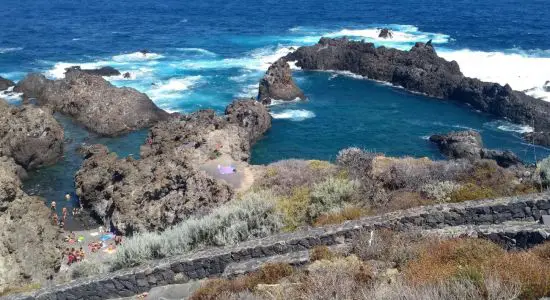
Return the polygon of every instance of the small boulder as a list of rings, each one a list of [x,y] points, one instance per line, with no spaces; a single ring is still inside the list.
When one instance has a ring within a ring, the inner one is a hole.
[[[378,37],[381,38],[387,39],[390,38],[390,39],[393,38],[393,34],[392,31],[387,28],[382,28],[384,29],[381,29],[379,34]]]
[[[546,92],[550,92],[550,81],[546,81],[544,85],[543,84],[543,88]]]
[[[281,58],[270,66],[262,80],[260,81],[259,88],[258,100],[265,104],[271,104],[271,100],[281,100],[290,101],[298,99],[305,100],[306,98],[301,89],[297,86],[292,77],[292,73],[289,65],[284,58]]]

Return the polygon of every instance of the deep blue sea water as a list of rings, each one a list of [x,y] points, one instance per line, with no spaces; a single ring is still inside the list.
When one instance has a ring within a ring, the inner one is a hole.
[[[42,72],[52,78],[62,77],[64,68],[76,64],[86,67],[113,66],[132,75],[132,79],[110,78],[115,85],[133,87],[148,94],[160,107],[172,111],[190,112],[203,108],[213,108],[220,111],[235,97],[255,97],[258,82],[270,63],[297,46],[313,44],[322,36],[347,36],[407,50],[416,42],[432,39],[440,56],[457,61],[467,76],[509,84],[514,88],[548,100],[550,96],[541,87],[550,77],[550,14],[547,1],[533,0],[520,3],[508,0],[372,1],[292,1],[288,0],[244,1],[71,1],[61,0],[39,1],[3,1],[0,17],[0,75],[19,81],[28,71]],[[266,163],[286,158],[334,159],[339,149],[356,146],[393,155],[408,155],[441,158],[437,150],[425,140],[430,134],[468,128],[480,130],[488,147],[511,149],[528,161],[550,154],[547,149],[530,147],[519,138],[519,133],[529,129],[499,121],[456,104],[409,93],[401,89],[344,74],[324,72],[304,72],[296,70],[295,78],[308,97],[309,101],[271,106],[274,126],[254,148],[253,163]],[[27,190],[54,200],[73,190],[73,177],[81,162],[74,149],[82,142],[103,142],[122,156],[138,153],[147,131],[140,131],[118,139],[98,138],[61,117],[69,140],[64,159],[58,165],[33,172],[25,186]],[[394,40],[377,39],[377,28],[387,26],[394,30]],[[144,56],[137,51],[147,49],[152,53]],[[17,97],[9,97],[10,101],[17,102]]]

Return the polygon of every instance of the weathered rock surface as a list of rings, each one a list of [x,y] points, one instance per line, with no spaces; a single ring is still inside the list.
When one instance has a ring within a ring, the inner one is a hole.
[[[117,76],[121,75],[120,71],[114,68],[109,66],[97,68],[95,69],[83,69],[82,70],[80,66],[73,66],[66,69],[66,73],[74,71],[79,71],[83,72],[87,74],[94,75],[109,77],[110,76]]]
[[[304,94],[294,81],[292,77],[292,72],[287,62],[284,58],[280,58],[268,68],[268,70],[259,84],[259,89],[258,100],[265,104],[270,104],[272,100],[285,100],[289,101],[297,99],[303,100],[306,98]]]
[[[15,83],[12,81],[8,79],[6,79],[2,77],[0,77],[0,90],[5,90],[9,88],[10,87],[15,86]]]
[[[543,84],[543,88],[546,92],[550,92],[550,81],[546,81],[544,85]]]
[[[92,131],[107,136],[114,136],[150,126],[161,120],[167,119],[169,114],[157,107],[146,95],[131,88],[119,88],[112,85],[100,76],[93,75],[77,70],[72,70],[66,74],[65,79],[52,81],[39,74],[30,74],[16,86],[16,91],[23,92],[26,98],[36,98],[39,105],[48,107],[72,117]]]
[[[475,160],[481,158],[482,141],[481,136],[477,131],[469,130],[467,131],[451,132],[445,135],[434,135],[430,136],[429,140],[437,145],[441,152],[446,156],[453,159],[458,159],[463,158]]]
[[[452,159],[466,159],[473,160],[486,159],[495,160],[499,166],[506,168],[517,165],[522,165],[523,163],[513,152],[509,151],[492,150],[483,148],[482,138],[479,132],[472,130],[467,131],[451,132],[444,135],[434,135],[430,136],[429,140],[437,145],[441,152],[446,156]]]
[[[379,34],[378,37],[381,38],[387,39],[388,38],[393,38],[393,34],[392,31],[387,28],[382,28],[384,29],[381,29]]]
[[[16,162],[27,170],[54,163],[58,161],[63,154],[64,131],[60,125],[53,117],[49,109],[37,107],[30,105],[17,106],[12,106],[0,99],[0,156],[5,156],[12,157]]]
[[[162,230],[185,219],[191,215],[205,213],[211,209],[231,199],[233,195],[231,188],[223,183],[217,181],[187,164],[186,160],[166,155],[157,155],[138,160],[129,159],[120,159],[113,153],[109,155],[106,150],[97,153],[88,158],[75,176],[77,192],[81,202],[107,224],[111,223],[124,234],[131,234],[135,232]]]
[[[77,193],[82,203],[108,224],[111,220],[113,225],[124,234],[130,234],[136,231],[162,230],[187,218],[191,215],[207,213],[213,208],[232,199],[234,192],[230,186],[209,176],[199,168],[200,164],[210,159],[212,155],[227,155],[238,161],[246,161],[250,155],[250,146],[254,139],[254,134],[259,134],[268,129],[269,115],[264,106],[252,100],[232,104],[227,110],[229,115],[219,117],[211,110],[202,110],[189,115],[174,117],[169,120],[160,122],[151,129],[147,140],[141,149],[141,159],[120,159],[114,154],[110,154],[105,147],[95,146],[82,149],[83,153],[87,158],[75,177]]]
[[[230,123],[235,124],[247,130],[248,132],[250,142],[253,143],[259,139],[271,126],[272,119],[269,113],[263,105],[253,100],[241,100],[239,101],[235,101],[228,106],[225,111],[225,115]]]
[[[509,120],[516,123],[534,126],[536,131],[550,131],[550,103],[528,96],[521,92],[513,91],[509,85],[503,86],[466,77],[462,74],[458,65],[455,61],[449,62],[439,57],[431,44],[418,43],[409,51],[404,51],[382,47],[377,48],[371,43],[356,42],[345,39],[336,39],[322,38],[318,44],[300,48],[285,57],[286,61],[296,61],[296,65],[307,70],[334,70],[349,71],[376,80],[388,82],[405,88],[409,90],[426,94],[433,97],[449,99],[469,105],[475,109]],[[538,141],[547,141],[540,138]]]
[[[58,228],[52,225],[50,219],[50,211],[44,204],[43,199],[26,195],[21,189],[20,177],[25,176],[25,171],[10,158],[0,156],[0,294],[9,287],[14,287],[28,284],[32,282],[39,282],[50,277],[60,268],[61,260],[61,246]]]

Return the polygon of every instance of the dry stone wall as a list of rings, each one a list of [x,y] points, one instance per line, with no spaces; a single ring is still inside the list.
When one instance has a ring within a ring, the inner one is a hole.
[[[132,296],[149,290],[158,286],[186,282],[190,280],[222,275],[228,265],[247,261],[264,259],[269,257],[307,250],[319,245],[333,245],[351,242],[361,231],[382,228],[397,230],[435,229],[452,226],[500,224],[509,221],[526,221],[533,222],[539,219],[541,215],[550,214],[550,194],[545,193],[516,197],[466,202],[455,204],[444,204],[426,207],[420,207],[347,222],[341,225],[316,228],[297,232],[278,234],[262,239],[252,240],[233,246],[209,249],[191,254],[155,261],[143,266],[122,270],[96,277],[76,280],[66,284],[40,290],[28,295],[17,295],[6,297],[6,299],[105,299]],[[525,245],[531,243],[526,240]]]

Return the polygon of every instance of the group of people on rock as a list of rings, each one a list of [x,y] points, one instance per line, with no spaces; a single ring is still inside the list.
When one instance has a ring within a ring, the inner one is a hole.
[[[57,205],[55,201],[52,201],[50,205],[51,215],[52,224],[56,226],[58,226],[62,229],[66,228],[65,227],[65,225],[68,215],[69,211],[67,207],[62,207],[61,219],[59,216],[57,212]],[[72,215],[73,217],[80,214],[81,210],[81,208],[73,207],[72,211]],[[66,201],[70,201],[72,197],[68,194],[66,194],[65,199]]]

